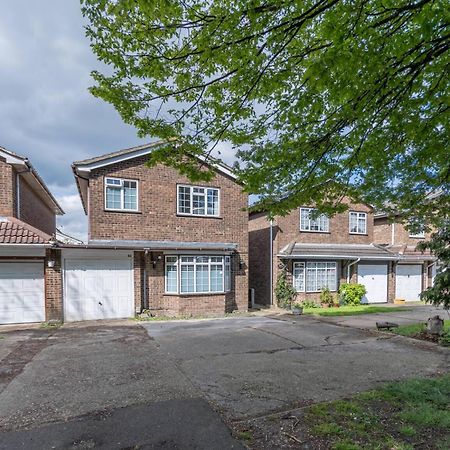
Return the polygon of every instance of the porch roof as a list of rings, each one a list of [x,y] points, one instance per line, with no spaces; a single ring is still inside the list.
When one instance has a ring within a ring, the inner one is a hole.
[[[375,244],[310,244],[293,242],[284,247],[278,255],[282,259],[295,259],[299,258],[322,259],[328,258],[337,259],[350,259],[355,260],[359,258],[362,260],[399,260],[398,254]]]
[[[102,248],[119,249],[142,250],[184,250],[207,251],[211,250],[230,251],[234,251],[238,248],[238,244],[234,243],[208,242],[192,242],[164,241],[142,240],[90,240],[85,247],[88,248]],[[81,246],[75,245],[73,247],[79,247]]]

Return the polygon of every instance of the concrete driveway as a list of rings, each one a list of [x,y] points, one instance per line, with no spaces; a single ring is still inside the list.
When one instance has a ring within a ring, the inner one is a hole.
[[[183,322],[152,322],[143,325],[158,347],[185,376],[194,385],[230,420],[238,420],[275,411],[287,410],[309,403],[333,399],[369,389],[383,382],[417,376],[427,376],[448,371],[450,351],[425,343],[401,337],[328,324],[306,315],[294,320],[279,320],[265,317]]]
[[[310,316],[296,320],[261,317],[244,317],[213,320],[135,323],[131,321],[67,325],[57,330],[40,330],[0,331],[0,424],[0,448],[241,448],[241,444],[233,439],[225,423],[293,408],[313,402],[341,397],[370,388],[381,382],[422,375],[432,375],[449,370],[449,351],[425,343],[322,322]]]

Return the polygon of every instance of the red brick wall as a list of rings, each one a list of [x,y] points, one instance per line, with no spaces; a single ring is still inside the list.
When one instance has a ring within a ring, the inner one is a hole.
[[[146,285],[148,308],[153,315],[160,316],[203,316],[220,315],[237,310],[244,312],[247,308],[247,298],[246,294],[247,284],[247,278],[245,274],[245,269],[240,269],[238,255],[232,255],[232,291],[222,294],[202,294],[182,295],[165,293],[165,258],[163,252],[150,252],[145,256],[143,252],[135,252],[135,291],[136,307],[138,308],[138,298],[142,302],[140,306],[144,306],[144,289]],[[144,283],[144,263],[145,267],[146,283]]]
[[[56,217],[54,212],[50,210],[46,204],[40,199],[24,179],[21,176],[20,181],[20,220],[21,220],[41,230],[50,235],[54,234],[56,230]]]
[[[0,158],[0,216],[15,216],[15,174],[13,169],[11,165],[7,164],[4,159]]]
[[[249,226],[249,287],[255,289],[255,303],[262,305],[270,305],[270,264],[271,260],[270,251],[270,223],[267,219],[265,213],[255,213],[250,215]]]
[[[409,232],[402,223],[398,221],[393,224],[388,218],[376,218],[374,221],[374,242],[379,244],[400,245],[416,246],[421,241],[429,239],[431,233],[425,233],[425,238],[412,238],[409,236]],[[394,242],[392,242],[392,227],[394,227]]]
[[[45,301],[46,321],[53,320],[63,320],[63,307],[62,284],[61,255],[61,250],[49,249],[46,252],[44,272],[45,290]],[[48,261],[51,260],[56,261],[53,268],[48,267]]]
[[[234,272],[233,292],[225,295],[199,295],[191,296],[195,301],[185,296],[164,295],[164,260],[163,253],[154,270],[149,254],[146,259],[148,296],[150,303],[150,309],[160,310],[166,314],[178,315],[182,314],[201,315],[236,310],[248,310],[248,215],[246,210],[248,203],[248,195],[242,192],[242,187],[229,177],[220,173],[209,183],[193,183],[173,169],[160,164],[150,169],[145,164],[147,158],[144,156],[95,170],[91,175],[89,183],[89,217],[90,239],[113,239],[164,240],[182,242],[221,242],[238,244],[238,252],[233,256]],[[177,184],[185,184],[216,187],[220,189],[220,218],[204,217],[177,216]],[[138,180],[138,203],[139,211],[134,213],[105,211],[104,180],[105,176]],[[136,307],[142,307],[143,297],[143,262],[135,257],[135,281],[138,291],[136,295]],[[238,268],[241,259],[243,268]]]

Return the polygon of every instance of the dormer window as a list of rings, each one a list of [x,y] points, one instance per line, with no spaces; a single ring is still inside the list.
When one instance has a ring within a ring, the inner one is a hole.
[[[367,234],[367,214],[362,212],[350,212],[349,215],[349,233],[352,234]]]
[[[329,219],[326,215],[322,214],[316,216],[314,213],[316,210],[312,208],[300,208],[300,231],[317,232],[329,232]]]
[[[138,211],[138,182],[135,180],[131,180],[116,178],[109,178],[105,178],[105,209],[117,211]]]
[[[183,215],[219,217],[220,203],[219,189],[196,186],[182,185],[177,185],[177,214]]]

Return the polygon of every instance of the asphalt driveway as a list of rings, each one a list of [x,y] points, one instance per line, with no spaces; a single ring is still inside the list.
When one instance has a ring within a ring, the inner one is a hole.
[[[427,343],[326,323],[311,317],[302,317],[297,320],[262,317],[244,317],[212,320],[135,323],[131,321],[67,325],[57,330],[35,330],[0,331],[0,433],[1,448],[55,448],[185,448],[240,448],[241,444],[232,437],[225,423],[293,408],[309,403],[341,397],[370,388],[381,382],[449,371],[449,351]]]

